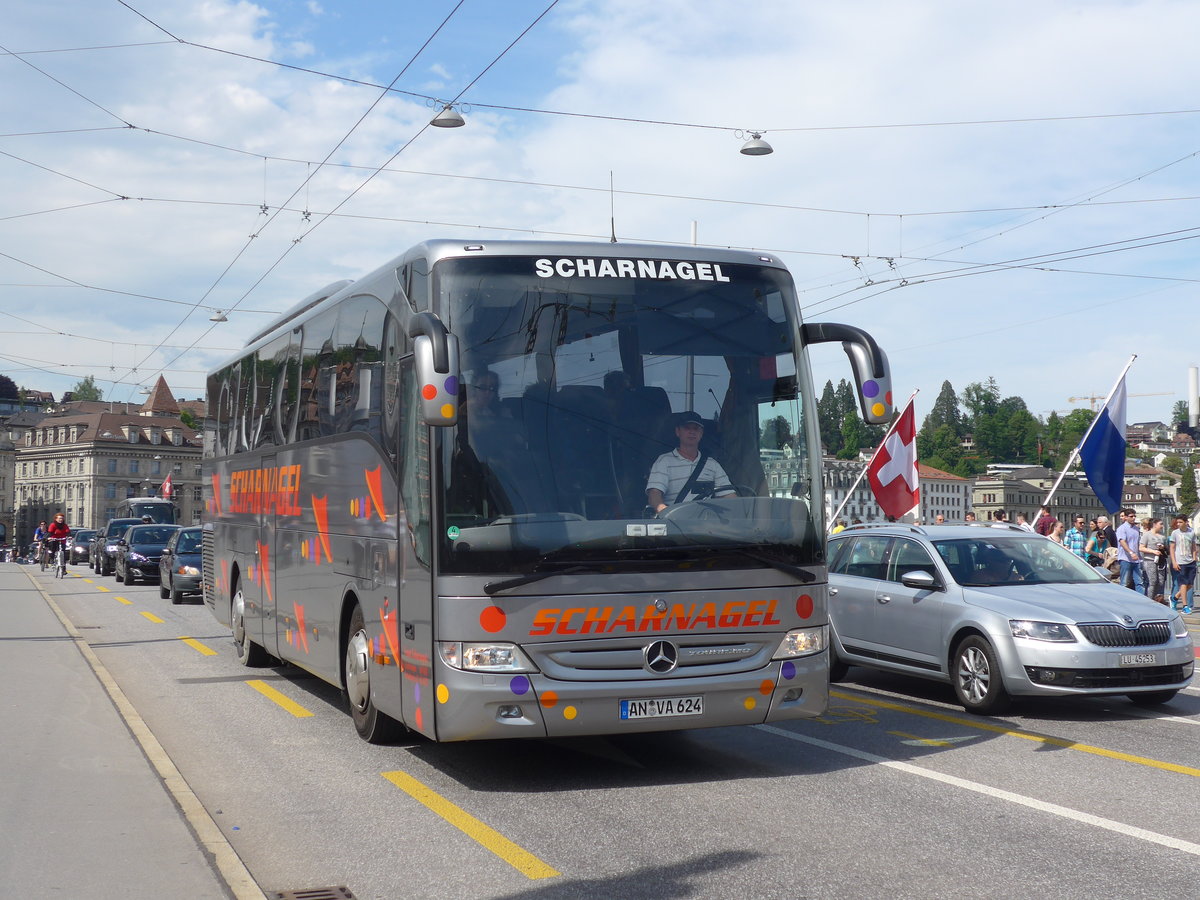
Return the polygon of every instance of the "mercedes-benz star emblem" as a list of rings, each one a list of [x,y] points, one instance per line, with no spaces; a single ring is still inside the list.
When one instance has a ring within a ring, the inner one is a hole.
[[[656,674],[665,674],[671,672],[676,666],[678,662],[678,649],[671,641],[659,640],[647,645],[645,652],[645,668]]]

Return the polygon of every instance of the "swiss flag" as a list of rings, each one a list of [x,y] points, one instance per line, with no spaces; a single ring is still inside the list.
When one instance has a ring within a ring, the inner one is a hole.
[[[168,474],[161,486],[160,492],[162,497],[170,499],[173,493],[172,474]]]
[[[915,441],[916,434],[913,398],[910,398],[899,418],[892,426],[867,467],[868,480],[877,501],[885,515],[898,519],[918,505],[920,496]]]

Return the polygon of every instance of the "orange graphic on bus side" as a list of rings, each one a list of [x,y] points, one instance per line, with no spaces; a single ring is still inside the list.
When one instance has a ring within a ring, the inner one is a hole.
[[[610,607],[542,608],[535,613],[529,636],[588,634],[635,633],[656,631],[734,630],[744,628],[771,627],[783,624],[775,615],[778,600],[730,601],[721,604],[711,603],[675,604],[668,610],[659,611],[653,604],[640,609],[634,606]]]

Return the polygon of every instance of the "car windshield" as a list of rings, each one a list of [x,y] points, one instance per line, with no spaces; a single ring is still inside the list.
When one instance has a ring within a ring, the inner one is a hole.
[[[136,531],[131,535],[132,542],[140,543],[153,544],[158,543],[165,544],[170,538],[175,529],[161,528],[149,528]]]
[[[1037,535],[990,535],[959,539],[936,540],[932,543],[956,581],[962,586],[989,586],[1037,583],[1052,584],[1103,582],[1103,578],[1082,560],[1060,545]]]
[[[179,539],[176,546],[176,552],[181,553],[194,553],[199,551],[201,546],[201,532],[186,532],[180,535]]]
[[[442,566],[447,573],[527,573],[542,566],[620,564],[625,570],[650,570],[695,562],[729,568],[779,564],[808,565],[822,558],[823,509],[813,448],[818,447],[812,392],[802,360],[794,292],[786,272],[766,266],[659,261],[644,278],[632,260],[544,260],[518,257],[448,261],[436,270],[437,291],[460,346],[465,398],[457,427],[437,433],[440,444]],[[697,457],[673,456],[684,411],[694,416],[705,461],[689,482]],[[656,466],[684,477],[663,479],[663,511],[647,510],[649,473]]]

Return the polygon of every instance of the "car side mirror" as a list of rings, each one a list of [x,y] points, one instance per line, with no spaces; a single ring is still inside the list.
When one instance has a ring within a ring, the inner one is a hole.
[[[920,590],[938,590],[942,588],[941,581],[928,572],[923,570],[914,570],[901,575],[901,583],[907,587]]]

